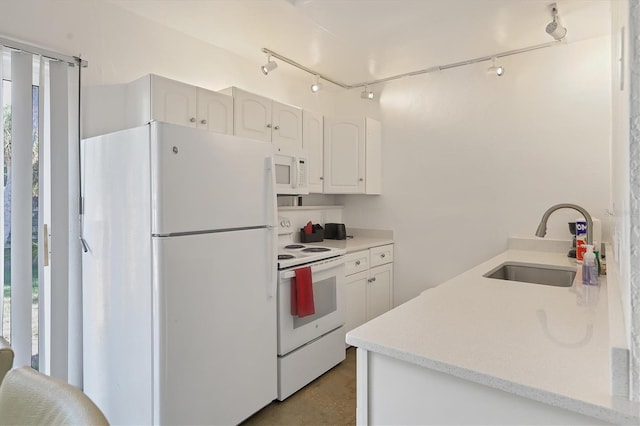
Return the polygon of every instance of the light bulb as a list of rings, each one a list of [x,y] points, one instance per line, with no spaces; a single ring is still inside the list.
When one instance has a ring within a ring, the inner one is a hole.
[[[316,76],[316,81],[310,86],[310,90],[314,93],[317,93],[322,88],[322,84],[320,83],[319,82],[319,76]]]
[[[263,65],[261,66],[261,70],[264,75],[266,75],[270,72],[277,68],[277,63],[274,62],[274,61],[270,61]]]
[[[362,92],[361,93],[361,97],[362,99],[366,99],[373,100],[375,97],[375,95],[373,91],[365,90]]]

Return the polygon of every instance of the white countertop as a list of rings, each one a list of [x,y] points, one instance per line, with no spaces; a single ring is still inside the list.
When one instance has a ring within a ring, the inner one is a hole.
[[[482,276],[507,260],[544,265],[575,266],[575,260],[566,257],[565,253],[510,249],[435,288],[429,289],[417,297],[348,333],[346,342],[355,346],[522,396],[615,423],[638,423],[640,419],[640,404],[611,395],[610,386],[608,301],[606,277],[602,277],[600,287],[582,286],[579,273],[573,286],[564,288],[487,278]]]
[[[372,237],[354,237],[353,239],[339,240],[330,240],[326,239],[321,242],[314,243],[314,245],[346,249],[346,252],[349,253],[367,249],[388,244],[394,244],[392,239]]]
[[[347,228],[347,234],[351,237],[344,240],[336,240],[324,239],[322,242],[314,243],[316,245],[336,248],[345,249],[347,253],[350,253],[375,247],[394,243],[393,238],[393,232],[385,230],[376,230],[356,228]]]

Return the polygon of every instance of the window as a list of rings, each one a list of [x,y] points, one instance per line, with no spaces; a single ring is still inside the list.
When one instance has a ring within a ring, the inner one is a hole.
[[[81,324],[79,223],[78,219],[79,193],[78,140],[80,67],[78,60],[0,38],[0,96],[3,154],[3,183],[0,193],[3,203],[3,213],[0,217],[0,233],[3,243],[3,260],[0,264],[3,283],[0,293],[0,319],[2,334],[11,344],[15,353],[14,366],[30,365],[34,368],[77,385],[81,385]]]
[[[4,208],[3,219],[3,228],[0,232],[3,237],[3,256],[2,269],[3,273],[2,312],[0,316],[2,320],[2,335],[11,342],[11,258],[12,254],[11,243],[11,190],[12,184],[11,161],[12,135],[11,80],[2,79],[2,90],[3,96],[2,103],[3,125],[3,145],[4,149],[3,162],[3,204]],[[32,302],[31,311],[32,315],[31,356],[31,366],[35,369],[39,368],[38,356],[39,348],[39,322],[38,318],[39,306],[39,288],[44,285],[44,276],[40,277],[38,265],[39,239],[39,199],[40,195],[39,186],[39,178],[40,174],[39,165],[40,158],[39,151],[39,89],[38,85],[32,85],[31,95],[32,103],[32,132],[31,142],[32,150],[31,209],[31,294]]]

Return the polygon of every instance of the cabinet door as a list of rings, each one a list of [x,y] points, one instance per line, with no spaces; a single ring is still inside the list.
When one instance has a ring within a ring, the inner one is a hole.
[[[365,128],[364,119],[347,119],[325,118],[324,123],[324,193],[364,193],[365,187],[364,176],[365,152]]]
[[[196,87],[177,81],[153,75],[151,78],[151,116],[152,120],[161,121],[191,127],[196,127]]]
[[[238,136],[246,137],[259,140],[266,142],[271,142],[272,132],[272,100],[234,88],[233,92],[234,102],[234,134]]]
[[[273,124],[272,137],[272,142],[277,148],[295,150],[301,150],[303,147],[302,136],[303,138],[303,127],[302,110],[299,108],[279,103],[274,101],[272,104],[272,120]]]
[[[303,148],[307,155],[309,162],[308,171],[309,169],[309,193],[323,193],[323,120],[322,116],[316,114],[308,111],[303,111]]]
[[[208,90],[201,88],[197,88],[197,127],[215,132],[229,134],[233,134],[233,97],[217,92]]]
[[[370,320],[390,310],[392,306],[393,290],[393,270],[392,263],[369,269],[369,280],[367,288],[367,320]]]
[[[370,118],[366,118],[366,138],[365,187],[366,194],[381,194],[382,180],[382,146],[381,123]]]
[[[344,327],[345,333],[365,323],[367,319],[366,308],[366,303],[367,299],[366,294],[369,276],[368,271],[363,272],[345,277],[345,323]]]

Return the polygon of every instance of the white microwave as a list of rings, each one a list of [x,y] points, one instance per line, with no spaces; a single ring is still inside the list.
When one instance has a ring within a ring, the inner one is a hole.
[[[290,153],[284,152],[279,152],[274,154],[275,172],[276,186],[277,194],[282,195],[300,195],[309,193],[308,176],[308,161],[305,155],[301,152]]]

